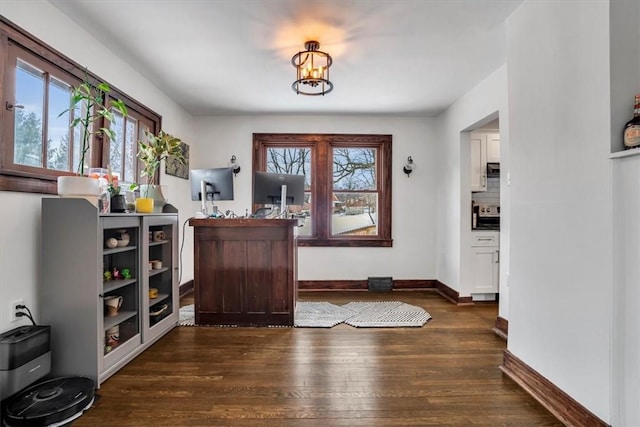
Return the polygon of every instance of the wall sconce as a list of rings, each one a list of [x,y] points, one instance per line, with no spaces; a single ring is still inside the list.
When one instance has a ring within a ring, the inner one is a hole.
[[[233,169],[234,176],[235,176],[240,172],[241,168],[237,162],[237,159],[235,155],[232,155],[228,166]]]
[[[408,177],[410,177],[410,175],[413,171],[415,167],[413,160],[411,156],[408,156],[407,160],[403,168],[404,173],[407,174]]]

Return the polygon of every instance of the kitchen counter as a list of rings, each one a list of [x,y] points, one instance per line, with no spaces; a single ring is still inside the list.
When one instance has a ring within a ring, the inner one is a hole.
[[[481,225],[471,229],[473,230],[471,231],[500,231],[500,226],[498,225]]]

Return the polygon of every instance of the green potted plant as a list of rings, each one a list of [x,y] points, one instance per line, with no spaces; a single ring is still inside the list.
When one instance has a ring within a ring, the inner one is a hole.
[[[136,200],[136,210],[139,212],[152,212],[155,210],[161,211],[166,201],[165,192],[158,184],[158,171],[162,161],[171,156],[181,163],[185,162],[182,152],[180,139],[161,130],[157,135],[145,130],[145,141],[138,141],[138,157],[144,166],[141,176],[145,176],[147,181],[147,185],[140,185],[139,188],[141,197]]]
[[[110,179],[107,189],[109,193],[110,199],[110,211],[116,213],[122,213],[127,211],[126,201],[124,195],[120,193],[121,188],[116,180]]]
[[[108,140],[115,138],[115,132],[107,126],[99,127],[95,125],[103,124],[103,119],[113,122],[115,118],[111,109],[115,109],[124,116],[128,116],[127,108],[122,100],[110,100],[110,107],[105,106],[105,94],[111,90],[108,84],[99,82],[93,86],[89,80],[88,74],[85,69],[84,81],[78,86],[71,89],[69,108],[60,113],[58,117],[70,112],[72,119],[70,126],[72,130],[80,125],[81,137],[80,156],[76,175],[67,175],[58,177],[58,194],[62,196],[70,196],[81,195],[91,197],[97,196],[99,189],[98,180],[85,176],[85,163],[87,154],[90,148],[91,140],[94,135],[101,135]]]

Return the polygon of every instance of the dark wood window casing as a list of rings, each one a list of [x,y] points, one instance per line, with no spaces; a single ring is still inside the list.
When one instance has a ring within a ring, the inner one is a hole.
[[[14,125],[14,111],[7,108],[7,104],[15,104],[15,77],[16,57],[37,63],[45,72],[66,83],[75,86],[85,78],[85,72],[91,81],[108,83],[112,90],[106,95],[108,104],[109,99],[121,99],[135,118],[146,125],[155,134],[161,129],[161,116],[64,55],[0,15],[0,187],[0,191],[15,191],[48,194],[57,194],[57,177],[74,173],[49,169],[19,165],[13,163]],[[109,157],[109,145],[99,138],[93,138],[90,156],[91,162],[90,167],[105,167]],[[107,122],[101,126],[108,126]]]
[[[298,246],[360,247],[391,247],[393,242],[391,230],[392,204],[391,178],[392,152],[392,136],[372,134],[274,134],[254,133],[253,138],[253,171],[265,171],[267,163],[267,152],[269,148],[311,148],[311,191],[313,227],[311,236],[298,236]],[[331,235],[331,219],[333,211],[333,176],[332,149],[341,148],[374,148],[377,154],[376,171],[376,191],[378,196],[378,235]]]

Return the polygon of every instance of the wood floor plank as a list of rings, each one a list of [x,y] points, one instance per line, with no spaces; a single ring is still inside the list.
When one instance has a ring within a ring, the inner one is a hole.
[[[352,301],[399,300],[425,308],[434,318],[422,328],[398,328],[360,329],[341,324],[331,329],[183,327],[176,328],[103,384],[96,404],[75,422],[73,426],[241,426],[246,427],[375,426],[562,426],[553,416],[500,371],[505,342],[492,332],[498,311],[496,305],[455,306],[433,292],[404,292],[382,293],[356,292],[304,292],[299,300],[327,301],[340,305]]]

